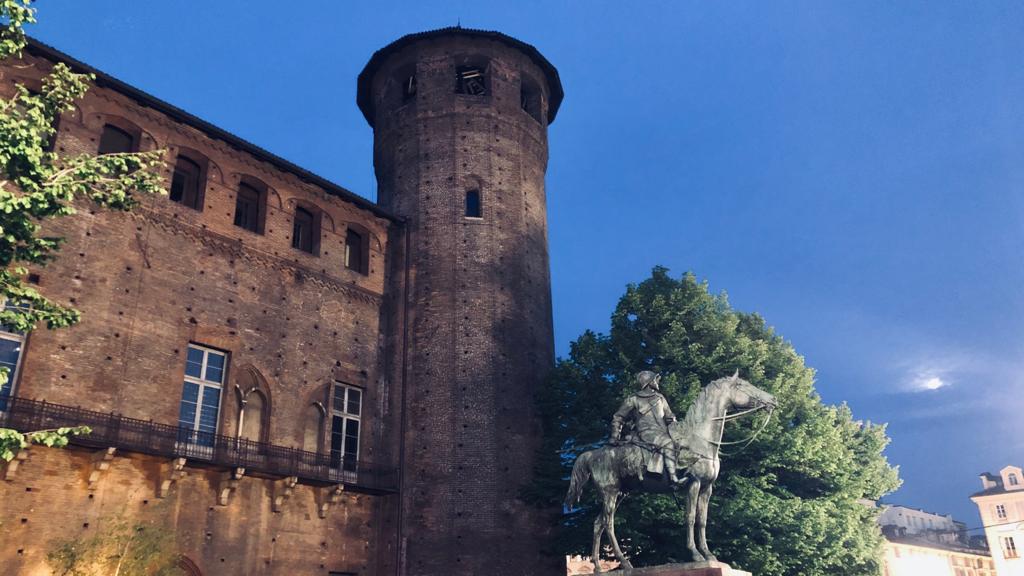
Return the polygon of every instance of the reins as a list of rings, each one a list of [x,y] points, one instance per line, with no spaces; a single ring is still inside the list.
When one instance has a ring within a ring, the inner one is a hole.
[[[769,408],[765,419],[761,426],[749,437],[745,440],[733,441],[721,441],[717,442],[709,441],[711,443],[718,446],[720,455],[731,456],[735,455],[741,452],[751,444],[761,432],[765,430],[772,414],[772,410]],[[743,444],[740,448],[732,452],[728,452],[722,451],[720,447],[724,445],[735,445],[738,444]],[[756,408],[748,410],[742,413],[737,413],[735,418],[755,410],[759,410],[766,407],[760,406]],[[722,418],[731,419],[724,417]]]

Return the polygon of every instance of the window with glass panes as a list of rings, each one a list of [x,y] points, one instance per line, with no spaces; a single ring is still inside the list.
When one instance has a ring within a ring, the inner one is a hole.
[[[204,446],[212,446],[217,429],[222,385],[227,365],[227,355],[222,352],[190,343],[188,350],[183,390],[179,414],[180,439],[189,443]]]
[[[1014,539],[1013,537],[1001,537],[1003,551],[1004,553],[1004,558],[1010,559],[1011,558],[1017,558],[1018,554]]]
[[[331,434],[330,451],[331,465],[335,468],[341,468],[346,471],[355,471],[359,453],[359,441],[361,420],[362,390],[345,384],[336,382],[332,388],[331,409]]]
[[[0,388],[0,411],[5,411],[8,406],[8,400],[13,394],[13,390],[18,374],[24,341],[24,333],[16,331],[8,326],[0,325],[0,367],[7,368],[7,380]],[[3,309],[12,310],[20,306],[6,302]]]
[[[996,516],[1000,519],[1007,519],[1007,514],[1005,506],[1001,504],[995,505]]]

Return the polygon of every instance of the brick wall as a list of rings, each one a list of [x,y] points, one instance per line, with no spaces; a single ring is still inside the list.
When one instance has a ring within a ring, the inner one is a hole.
[[[126,122],[140,130],[142,150],[166,149],[168,180],[179,150],[197,151],[209,161],[201,212],[160,197],[144,198],[132,213],[110,213],[80,202],[78,215],[47,224],[46,232],[67,238],[57,260],[37,271],[43,294],[83,311],[83,321],[74,328],[30,334],[15,395],[176,425],[188,343],[193,342],[225,350],[230,359],[222,395],[219,432],[236,435],[242,397],[255,387],[266,400],[267,416],[260,440],[300,448],[314,402],[327,403],[328,386],[337,379],[364,389],[360,459],[375,461],[395,457],[383,446],[389,382],[384,378],[382,321],[389,232],[395,223],[254,155],[109,88],[94,87],[76,109],[62,117],[56,150],[61,154],[95,153],[104,123]],[[269,479],[244,478],[231,505],[215,508],[210,478],[220,472],[195,470],[179,485],[170,507],[184,549],[207,574],[312,574],[341,569],[363,574],[377,573],[373,534],[380,530],[381,497],[351,496],[324,521],[312,514],[313,488],[298,486],[287,512],[270,513]],[[47,539],[125,508],[127,514],[144,513],[143,499],[152,501],[153,468],[160,463],[140,457],[118,457],[101,489],[90,499],[81,483],[82,454],[35,451],[14,482],[0,483],[0,513],[11,538],[20,538],[32,553],[18,554],[14,545],[0,549],[0,566],[39,566]],[[256,178],[268,187],[265,233],[257,234],[233,225],[235,195],[241,178]],[[317,256],[291,248],[292,219],[298,205],[314,207],[323,214]],[[36,86],[50,62],[31,55],[21,65],[0,67],[0,87],[9,95],[15,82]],[[369,242],[367,275],[346,268],[343,260],[347,228],[358,230]],[[9,519],[30,514],[27,526],[11,527]],[[327,449],[326,420],[320,434],[320,450]]]
[[[520,107],[520,84],[525,80],[545,86],[543,71],[527,55],[503,42],[454,33],[414,41],[379,64],[372,78],[375,160],[381,204],[409,220],[409,313],[405,321],[407,352],[402,520],[403,573],[419,575],[485,574],[529,575],[564,572],[564,559],[542,557],[539,552],[552,521],[519,501],[519,489],[530,480],[539,431],[534,415],[533,395],[553,363],[553,352],[544,177],[547,160],[546,123],[534,118]],[[488,95],[455,94],[455,69],[466,64],[486,68]],[[483,218],[465,218],[465,193],[472,188],[481,191]],[[416,97],[403,99],[401,91],[410,74],[416,75]],[[547,92],[542,95],[542,119],[546,117]]]

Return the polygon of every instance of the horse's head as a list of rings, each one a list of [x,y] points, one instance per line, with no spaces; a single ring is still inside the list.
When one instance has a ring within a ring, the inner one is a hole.
[[[724,379],[722,383],[727,392],[729,405],[727,409],[738,410],[761,408],[767,408],[772,411],[777,405],[777,401],[773,395],[754,386],[740,377],[738,371],[733,376]]]

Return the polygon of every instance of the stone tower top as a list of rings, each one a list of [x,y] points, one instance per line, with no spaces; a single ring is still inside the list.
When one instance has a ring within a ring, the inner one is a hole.
[[[371,127],[375,127],[376,105],[373,93],[374,77],[382,65],[392,56],[418,42],[436,39],[460,37],[498,41],[519,50],[528,56],[543,72],[548,85],[548,99],[547,124],[554,121],[564,95],[557,69],[533,46],[502,33],[458,27],[449,27],[428,31],[409,34],[391,43],[375,52],[358,77],[357,92],[357,104]]]

